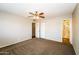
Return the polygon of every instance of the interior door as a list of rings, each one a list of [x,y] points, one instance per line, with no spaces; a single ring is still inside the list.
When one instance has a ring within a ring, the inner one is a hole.
[[[32,23],[32,38],[35,38],[35,23]]]

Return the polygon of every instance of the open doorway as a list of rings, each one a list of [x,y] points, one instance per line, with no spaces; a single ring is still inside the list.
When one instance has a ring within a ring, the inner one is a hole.
[[[63,25],[63,43],[70,44],[70,20],[64,20]]]
[[[32,23],[32,38],[35,38],[35,23]]]

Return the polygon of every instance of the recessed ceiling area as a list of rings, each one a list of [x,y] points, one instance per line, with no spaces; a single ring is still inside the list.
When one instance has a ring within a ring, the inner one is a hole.
[[[72,13],[74,10],[76,6],[76,3],[37,3],[39,4],[35,3],[36,4],[32,3],[25,3],[27,4],[19,3],[1,3],[0,6],[0,11],[3,12],[1,11],[10,13],[15,14],[21,16],[27,17],[28,15],[29,17],[29,12],[39,11],[40,12],[44,12],[46,17],[49,18],[57,16],[62,16],[70,14],[72,14]]]

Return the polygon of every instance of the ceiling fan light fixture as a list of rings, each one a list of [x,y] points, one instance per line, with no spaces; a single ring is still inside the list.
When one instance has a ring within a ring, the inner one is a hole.
[[[39,17],[37,16],[33,16],[33,19],[39,19]]]

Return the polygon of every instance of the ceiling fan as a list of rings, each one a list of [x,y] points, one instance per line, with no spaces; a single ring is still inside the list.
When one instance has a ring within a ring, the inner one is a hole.
[[[36,19],[45,18],[44,14],[45,13],[36,11],[33,13],[34,12],[29,12],[29,14],[32,15],[28,17],[33,17],[33,19]]]

